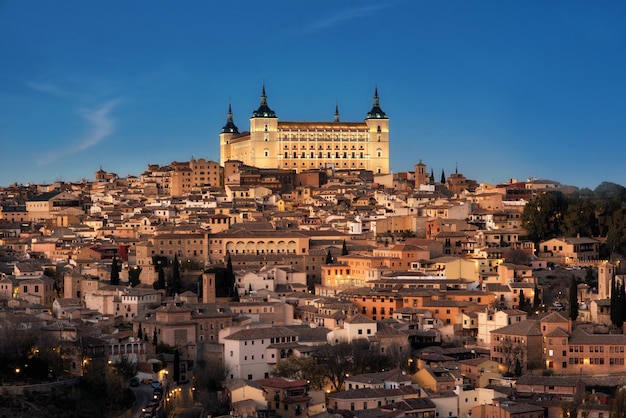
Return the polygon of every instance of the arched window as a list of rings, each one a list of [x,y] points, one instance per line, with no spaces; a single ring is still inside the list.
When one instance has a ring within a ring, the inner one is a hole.
[[[264,150],[264,157],[269,157],[269,150],[270,149],[266,148]]]
[[[377,152],[377,157],[382,157],[382,149],[378,148],[380,149],[377,149],[376,154]]]

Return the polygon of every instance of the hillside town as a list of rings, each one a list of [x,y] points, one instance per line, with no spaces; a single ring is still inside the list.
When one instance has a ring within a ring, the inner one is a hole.
[[[313,416],[318,417],[608,417],[615,408],[616,388],[624,384],[626,334],[614,325],[613,297],[623,280],[619,260],[601,257],[602,240],[584,235],[556,237],[533,243],[522,223],[525,206],[547,192],[572,193],[578,189],[538,178],[495,185],[479,184],[458,172],[436,179],[421,160],[412,172],[377,174],[369,170],[323,168],[303,171],[259,168],[232,159],[223,163],[197,159],[162,166],[151,165],[139,176],[124,177],[99,168],[93,180],[42,185],[14,185],[0,189],[0,270],[2,389],[33,391],[39,381],[60,383],[90,376],[96,363],[113,369],[130,362],[135,378],[166,391],[142,415],[163,416],[175,407],[175,392],[216,415],[267,417]],[[16,356],[10,344],[28,333],[43,341]],[[59,359],[42,356],[47,348]]]
[[[502,184],[483,184],[456,171],[438,176],[420,159],[409,172],[389,171],[389,121],[375,89],[372,106],[363,122],[341,122],[337,106],[333,122],[282,122],[271,108],[263,85],[259,107],[251,113],[250,128],[240,133],[230,106],[220,136],[220,162],[194,158],[165,165],[150,164],[140,176],[122,177],[101,167],[90,180],[7,186],[0,189],[0,326],[1,390],[15,397],[5,414],[37,416],[30,406],[37,396],[46,397],[46,416],[117,416],[146,418],[172,416],[194,407],[192,416],[362,418],[442,417],[481,418],[600,418],[624,415],[626,408],[625,334],[626,296],[622,256],[626,247],[625,187],[605,182],[593,191],[544,179],[510,180]]]

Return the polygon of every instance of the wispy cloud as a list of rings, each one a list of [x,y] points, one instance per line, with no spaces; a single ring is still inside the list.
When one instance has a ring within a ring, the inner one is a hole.
[[[87,122],[88,126],[87,133],[63,149],[52,152],[45,155],[38,161],[38,165],[45,165],[53,162],[61,158],[84,151],[94,146],[99,143],[114,132],[116,123],[111,114],[115,108],[119,105],[120,99],[114,99],[103,103],[93,108],[83,108],[78,110],[78,114]]]
[[[55,84],[48,82],[27,82],[28,86],[34,90],[40,92],[50,94],[54,96],[66,98],[76,98],[77,95],[69,91],[62,88]]]
[[[331,16],[319,20],[304,28],[305,32],[312,32],[335,26],[344,22],[347,21],[364,17],[374,14],[376,12],[389,6],[389,4],[379,4],[375,5],[367,5],[337,12]]]

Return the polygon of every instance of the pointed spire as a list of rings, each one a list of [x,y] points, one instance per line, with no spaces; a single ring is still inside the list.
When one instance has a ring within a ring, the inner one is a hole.
[[[272,118],[276,118],[275,112],[268,107],[267,102],[267,98],[265,90],[265,86],[263,82],[260,104],[259,108],[253,112],[252,116],[255,117]]]
[[[261,105],[267,105],[267,98],[265,90],[265,86],[263,82],[262,88],[261,103]]]
[[[231,104],[229,99],[229,103],[227,117],[227,121],[223,128],[222,129],[222,133],[232,133],[236,134],[239,133],[237,126],[234,124]]]
[[[372,109],[368,112],[366,120],[367,119],[387,119],[385,112],[384,113],[380,107],[377,87],[376,85],[373,100],[373,104]]]
[[[340,117],[338,108],[338,104],[336,104],[336,108],[334,116],[334,122],[340,122]]]

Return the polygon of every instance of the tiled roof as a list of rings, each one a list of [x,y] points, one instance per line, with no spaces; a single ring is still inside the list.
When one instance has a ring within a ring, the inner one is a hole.
[[[224,338],[230,340],[248,340],[266,338],[287,337],[291,337],[299,335],[294,331],[285,327],[267,327],[265,328],[257,328],[240,330]]]
[[[539,321],[535,320],[526,319],[526,320],[514,323],[510,325],[490,331],[493,334],[517,335],[534,336],[538,336],[542,335],[540,329]]]

